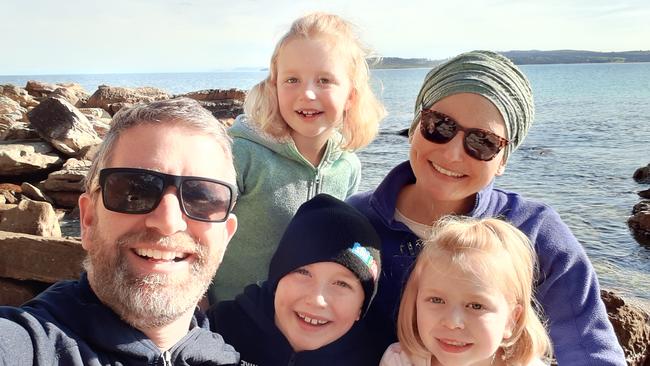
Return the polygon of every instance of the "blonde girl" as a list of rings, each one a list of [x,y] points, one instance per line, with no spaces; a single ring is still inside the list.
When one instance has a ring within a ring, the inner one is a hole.
[[[247,285],[266,278],[270,259],[288,222],[302,203],[319,193],[326,193],[342,200],[356,192],[360,181],[360,163],[354,151],[369,144],[378,131],[378,124],[385,114],[384,108],[373,94],[369,84],[369,69],[366,61],[367,53],[350,23],[333,14],[313,13],[297,19],[278,43],[271,58],[268,77],[250,90],[244,105],[245,114],[238,117],[231,130],[239,196],[235,211],[239,221],[238,234],[232,240],[209,293],[210,302],[231,299]]]
[[[426,239],[405,287],[400,305],[397,329],[399,342],[389,346],[382,359],[380,366],[401,365],[429,366],[434,365],[543,365],[541,359],[550,355],[551,347],[548,335],[532,305],[536,261],[534,251],[527,237],[512,225],[494,218],[482,219],[450,217],[442,218],[434,227],[432,235]]]

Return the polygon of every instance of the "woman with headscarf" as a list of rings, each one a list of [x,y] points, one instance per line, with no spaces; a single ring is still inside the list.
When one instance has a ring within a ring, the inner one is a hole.
[[[381,258],[383,266],[378,293],[366,319],[383,335],[386,346],[396,340],[394,325],[399,303],[401,289],[420,247],[420,239],[425,237],[437,220],[446,215],[462,215],[480,218],[497,217],[508,221],[525,233],[534,245],[538,256],[539,274],[534,293],[543,313],[547,318],[555,355],[560,365],[625,365],[625,359],[601,300],[597,277],[585,251],[555,210],[545,204],[493,187],[494,176],[503,174],[509,156],[523,141],[533,121],[534,107],[530,83],[524,75],[510,60],[499,54],[487,51],[473,51],[458,56],[434,68],[427,74],[415,103],[414,119],[409,131],[410,147],[409,160],[395,167],[375,190],[351,196],[348,201],[368,217],[382,238]]]

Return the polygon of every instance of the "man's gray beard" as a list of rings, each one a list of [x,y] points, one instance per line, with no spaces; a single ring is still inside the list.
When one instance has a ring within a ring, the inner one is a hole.
[[[171,237],[164,237],[149,229],[143,232],[126,234],[117,239],[116,243],[109,243],[101,235],[97,227],[93,225],[90,235],[93,245],[84,262],[84,267],[87,272],[92,289],[101,301],[115,312],[126,322],[138,329],[146,329],[159,327],[170,324],[196,305],[207,289],[215,273],[219,263],[213,258],[219,258],[214,253],[209,257],[205,247],[196,242],[186,232],[178,233]],[[127,260],[122,249],[135,242],[156,243],[161,246],[195,252],[195,261],[190,267],[190,275],[176,279],[174,275],[160,274],[135,275],[129,272]]]

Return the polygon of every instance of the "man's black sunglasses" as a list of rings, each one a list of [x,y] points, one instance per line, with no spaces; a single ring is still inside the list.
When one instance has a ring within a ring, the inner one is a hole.
[[[99,182],[104,206],[111,211],[128,214],[145,214],[154,211],[162,199],[164,193],[169,186],[176,187],[181,209],[186,216],[195,220],[207,222],[222,222],[226,220],[235,203],[236,197],[236,189],[232,184],[218,180],[201,177],[172,175],[150,170],[135,168],[105,168],[99,172]]]

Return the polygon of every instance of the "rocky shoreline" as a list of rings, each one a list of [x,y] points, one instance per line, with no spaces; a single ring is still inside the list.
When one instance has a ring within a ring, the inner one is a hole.
[[[197,100],[223,123],[231,124],[235,116],[241,113],[246,92],[238,89],[221,90],[217,89],[204,90],[178,95],[171,95],[162,90],[150,87],[132,88],[101,86],[91,95],[77,83],[51,84],[30,80],[24,87],[0,84],[0,305],[19,305],[58,280],[78,278],[85,255],[78,237],[62,237],[60,222],[78,219],[77,200],[83,189],[83,181],[88,170],[95,150],[110,126],[112,116],[121,108],[137,103],[179,97],[187,97]],[[650,366],[650,304],[626,298],[605,290],[601,293],[619,340],[625,350],[629,365]],[[638,242],[645,246],[650,246],[650,200],[643,200],[635,206],[628,223]],[[641,184],[650,183],[650,164],[634,173],[634,179]],[[650,198],[647,190],[640,193],[641,197]]]
[[[646,247],[650,250],[650,188],[639,191],[638,195],[643,199],[635,205],[632,210],[632,216],[629,217],[628,224],[637,242]],[[650,185],[650,163],[646,166],[638,169],[633,173],[633,178],[637,183],[642,184]]]

